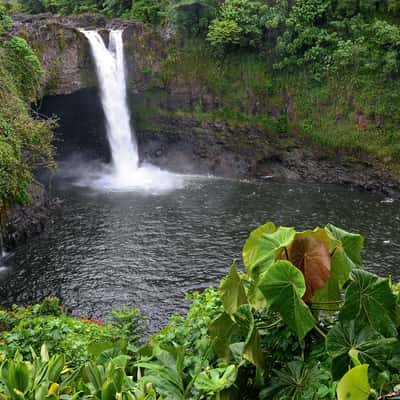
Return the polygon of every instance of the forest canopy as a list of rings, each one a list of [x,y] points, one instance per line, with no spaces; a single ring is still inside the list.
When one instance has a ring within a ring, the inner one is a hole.
[[[72,2],[68,0],[19,0],[19,10],[31,13],[47,12],[65,14],[75,14],[91,12],[102,13],[108,16],[130,18],[154,25],[173,24],[185,38],[198,37],[203,39],[219,54],[241,51],[260,53],[273,60],[275,69],[293,68],[310,64],[316,73],[344,68],[356,64],[366,71],[381,71],[385,74],[398,75],[399,68],[400,31],[398,21],[400,14],[400,0],[299,0],[295,1],[281,0],[227,0],[223,2],[216,0],[80,0]]]

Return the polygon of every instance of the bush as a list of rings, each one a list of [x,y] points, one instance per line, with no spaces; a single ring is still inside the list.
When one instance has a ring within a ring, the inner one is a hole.
[[[154,0],[133,0],[132,3],[131,9],[123,14],[123,16],[129,18],[142,21],[146,23],[154,25],[158,25],[165,19],[165,15],[164,15],[167,5],[166,1],[155,2]]]
[[[177,2],[171,1],[167,11],[167,16],[169,20],[175,24],[180,33],[190,37],[202,36],[206,35],[208,26],[211,20],[215,17],[217,9],[217,4],[216,0],[182,0]]]
[[[60,305],[60,300],[56,297],[45,297],[45,298],[35,311],[37,315],[45,316],[47,315],[58,316],[62,314],[62,309]]]
[[[226,0],[222,5],[220,9],[218,18],[212,21],[207,35],[207,39],[212,46],[221,50],[232,49],[236,47],[249,48],[259,48],[264,34],[264,20],[267,7],[258,1],[246,0]]]
[[[36,100],[38,85],[43,74],[43,71],[39,59],[24,38],[14,37],[12,39],[3,43],[2,46],[5,51],[5,67],[13,78],[17,88],[23,99],[28,102]]]
[[[4,33],[9,32],[12,28],[12,20],[10,16],[9,16],[5,7],[5,6],[0,4],[0,35]]]
[[[0,311],[0,327],[3,327],[2,340],[0,344],[0,351],[4,356],[12,358],[17,351],[27,359],[31,359],[31,348],[38,353],[44,342],[51,353],[61,353],[65,355],[67,363],[72,366],[78,366],[86,361],[95,357],[108,348],[126,349],[128,343],[136,344],[138,339],[137,330],[144,328],[138,325],[134,327],[125,321],[122,325],[114,325],[106,324],[101,320],[95,320],[84,318],[79,319],[63,314],[57,298],[45,298],[42,303],[27,307],[15,307],[9,312]]]
[[[53,149],[51,145],[53,121],[37,120],[33,119],[30,113],[29,103],[36,98],[38,85],[42,74],[42,70],[38,59],[24,39],[20,38],[14,38],[0,44],[0,215],[6,209],[17,203],[24,205],[29,201],[28,187],[32,181],[32,175],[31,170],[38,165],[44,166],[52,164]]]
[[[207,36],[207,39],[212,46],[216,48],[222,49],[233,48],[241,43],[242,35],[242,30],[240,26],[235,21],[229,20],[214,20],[210,26]]]
[[[147,328],[146,320],[139,309],[135,308],[123,307],[121,309],[113,310],[110,317],[108,318],[107,322],[111,325],[116,327],[128,338],[130,343],[134,346],[140,340],[141,340]],[[134,350],[133,346],[132,350]]]
[[[43,0],[19,0],[21,4],[23,13],[24,12],[26,12],[34,14],[41,13],[46,11],[46,5],[45,5]]]

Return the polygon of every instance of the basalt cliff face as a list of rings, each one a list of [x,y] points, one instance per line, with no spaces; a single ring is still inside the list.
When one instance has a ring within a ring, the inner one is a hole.
[[[67,95],[83,89],[96,86],[96,77],[88,43],[80,29],[96,29],[107,38],[107,31],[113,28],[119,28],[124,30],[124,39],[127,49],[127,61],[130,87],[133,91],[142,89],[151,76],[146,75],[147,70],[157,72],[160,63],[164,56],[163,52],[168,44],[168,34],[166,30],[160,31],[147,28],[141,23],[115,19],[111,20],[103,17],[90,15],[71,17],[55,16],[51,14],[28,15],[22,14],[13,15],[14,26],[11,34],[20,36],[28,40],[40,58],[45,72],[41,91],[43,95]]]

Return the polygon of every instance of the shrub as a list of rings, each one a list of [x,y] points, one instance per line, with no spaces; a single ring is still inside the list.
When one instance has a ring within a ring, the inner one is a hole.
[[[17,351],[27,359],[31,359],[31,347],[36,352],[40,352],[41,346],[45,343],[51,353],[60,353],[65,354],[68,365],[78,366],[88,360],[96,357],[104,350],[111,348],[125,349],[130,339],[134,345],[138,338],[129,336],[131,332],[127,331],[125,326],[114,326],[106,324],[102,321],[83,318],[79,319],[61,313],[58,298],[47,298],[40,304],[28,307],[14,307],[12,311],[0,314],[1,321],[8,325],[9,330],[1,334],[3,340],[0,344],[0,352],[11,358]]]
[[[142,21],[146,23],[154,25],[158,25],[165,19],[165,15],[164,15],[167,5],[166,1],[155,2],[154,0],[136,0],[132,1],[132,5],[130,10],[125,12],[122,16],[129,18]]]
[[[207,39],[212,46],[216,48],[221,48],[223,49],[235,47],[241,43],[242,30],[236,21],[228,20],[214,20],[210,26],[207,36]]]
[[[9,32],[12,28],[12,20],[10,16],[9,16],[5,7],[5,6],[0,4],[0,35],[4,33]]]
[[[216,0],[181,0],[176,2],[172,1],[167,10],[167,16],[169,20],[175,24],[179,32],[190,37],[201,36],[205,36],[210,21],[216,16],[217,4]]]
[[[18,37],[13,37],[12,39],[4,42],[2,46],[5,51],[5,67],[13,78],[17,88],[23,99],[28,102],[35,100],[38,93],[37,94],[38,85],[43,74],[40,61],[25,39]]]
[[[260,47],[264,31],[264,19],[263,15],[266,11],[266,6],[260,2],[251,0],[226,0],[222,5],[220,9],[218,18],[212,21],[207,35],[207,39],[211,45],[222,50],[231,49],[236,47],[249,48],[256,48]]]

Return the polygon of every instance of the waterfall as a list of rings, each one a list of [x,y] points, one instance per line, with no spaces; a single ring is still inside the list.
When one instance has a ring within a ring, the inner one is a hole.
[[[107,135],[111,150],[113,167],[117,176],[128,176],[134,169],[138,168],[138,152],[136,142],[131,127],[129,110],[127,104],[124,53],[122,35],[122,31],[118,30],[110,31],[109,44],[108,49],[98,31],[82,31],[89,41],[94,59],[101,91],[101,100],[106,119]]]
[[[112,156],[112,167],[106,166],[90,168],[80,178],[79,185],[91,186],[101,190],[121,191],[134,190],[147,191],[155,194],[161,192],[169,191],[184,186],[181,176],[160,169],[149,164],[139,165],[139,160],[137,144],[131,124],[129,110],[127,102],[127,91],[122,30],[110,30],[108,49],[103,39],[98,32],[82,30],[89,42],[95,63],[98,80],[100,87],[101,101],[106,119],[106,130]]]

